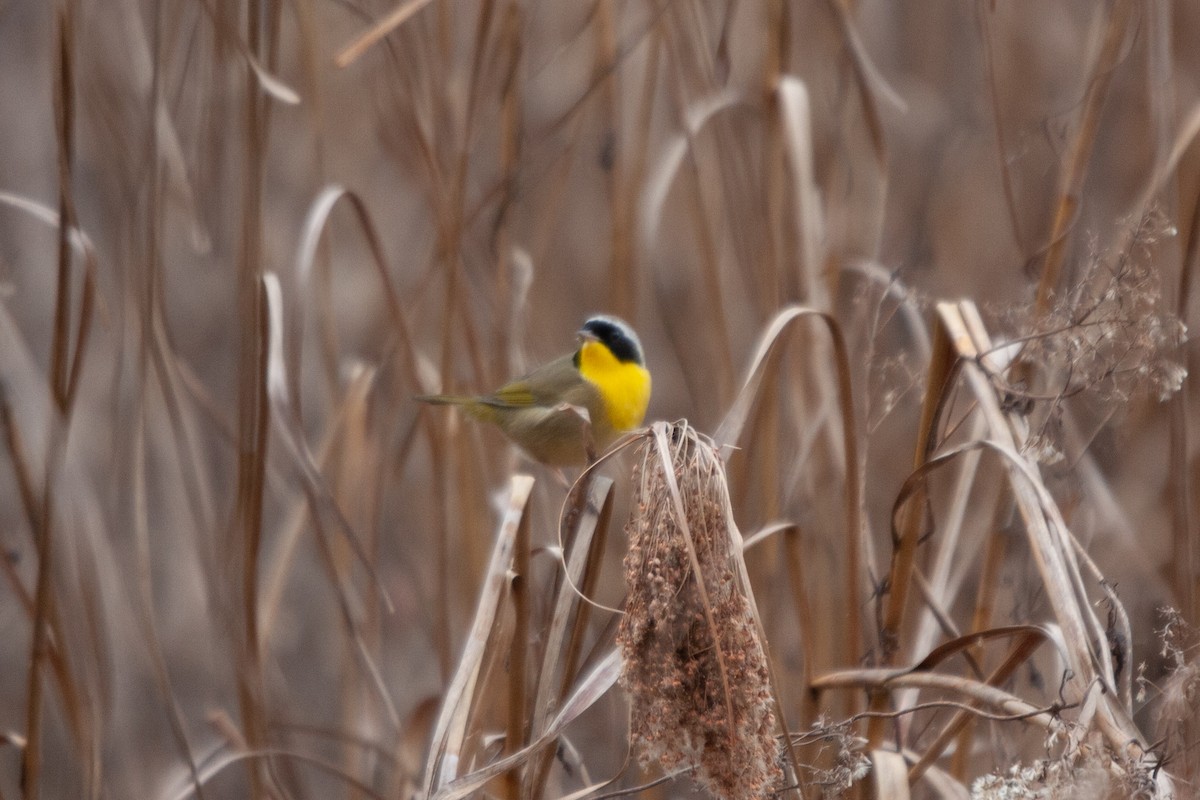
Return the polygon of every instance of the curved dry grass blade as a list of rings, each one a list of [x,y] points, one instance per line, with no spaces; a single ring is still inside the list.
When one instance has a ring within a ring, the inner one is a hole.
[[[572,572],[567,567],[564,557],[566,549],[563,539],[563,533],[571,506],[572,500],[579,488],[592,480],[595,472],[604,464],[625,450],[652,436],[650,429],[644,428],[627,434],[612,444],[608,450],[585,468],[576,480],[561,507],[557,529],[557,546],[555,550],[567,584],[580,599],[595,609],[617,615],[625,613],[619,609],[610,607],[591,599],[585,591],[574,581]]]
[[[1083,558],[1105,591],[1118,621],[1125,620],[1124,610],[1095,567],[1063,522],[1051,496],[1042,484],[1036,470],[1009,446],[988,440],[969,443],[929,461],[924,469],[910,477],[914,481],[923,480],[927,472],[972,449],[983,448],[1000,454],[1014,468],[1009,472],[1014,492],[1019,499],[1024,494],[1019,487],[1028,487],[1040,505],[1044,517],[1026,517],[1026,528],[1046,592],[1058,622],[1060,648],[1073,675],[1088,675],[1087,687],[1099,680],[1112,687],[1114,681],[1110,656],[1095,652],[1096,643],[1107,641],[1107,633],[1095,616],[1087,597],[1075,558]],[[1124,685],[1119,692],[1105,691],[1104,714],[1098,715],[1098,726],[1118,749],[1135,746],[1145,752],[1143,740],[1128,710]],[[1060,545],[1045,542],[1052,532],[1060,532],[1067,541]],[[900,492],[900,503],[911,493],[907,482]],[[1090,633],[1082,631],[1086,627],[1092,628]]]
[[[1006,639],[1021,637],[1022,641],[1027,639],[1039,644],[1052,638],[1045,628],[1034,625],[1015,625],[998,627],[965,635],[944,643],[933,649],[920,661],[910,668],[914,670],[931,670],[953,655],[961,653],[969,656],[970,650],[983,643],[997,639]]]
[[[356,792],[373,800],[387,800],[384,795],[375,792],[372,788],[335,765],[309,755],[280,748],[266,748],[255,750],[246,750],[216,754],[202,769],[202,785],[209,782],[227,768],[242,762],[260,760],[268,762],[275,759],[290,759],[314,768],[324,774],[334,777]],[[188,786],[168,796],[169,800],[185,800],[193,796],[194,786]]]
[[[839,671],[819,676],[812,681],[812,690],[820,692],[832,689],[889,690],[900,688],[913,688],[937,690],[960,695],[976,703],[1042,728],[1054,734],[1065,735],[1069,727],[1057,717],[1057,711],[1037,707],[1010,693],[976,680],[930,672],[892,669],[872,668]]]
[[[940,526],[942,534],[937,537],[937,548],[929,580],[929,597],[937,599],[944,607],[952,604],[974,560],[961,557],[970,550],[965,544],[961,552],[959,547],[965,526],[972,489],[976,482],[981,454],[978,450],[965,453],[954,479],[955,483],[945,521]],[[910,652],[922,652],[931,647],[940,625],[931,603],[928,611],[918,621]],[[969,439],[981,438],[984,432],[983,421],[977,419]],[[959,567],[956,581],[954,570],[955,566]]]
[[[1023,494],[1031,505],[1021,507],[1027,513],[1026,530],[1052,607],[1059,623],[1064,629],[1071,668],[1081,674],[1086,674],[1089,682],[1094,675],[1088,634],[1084,630],[1085,613],[1078,598],[1086,599],[1086,595],[1071,577],[1071,571],[1066,563],[1063,550],[1056,542],[1049,530],[1064,527],[1060,517],[1054,522],[1057,512],[1041,505],[1044,501],[1053,505],[1053,501],[1040,484],[1040,478],[1011,446],[990,440],[980,440],[967,443],[930,459],[910,475],[898,494],[893,510],[893,528],[897,527],[895,516],[932,472],[967,452],[978,449],[987,449],[1001,455],[1010,467],[1010,478],[1015,492]],[[1026,491],[1022,492],[1017,487],[1025,487]]]
[[[282,292],[277,275],[268,272],[263,275],[264,293],[269,315],[268,354],[266,383],[268,395],[276,412],[273,416],[277,430],[292,455],[308,494],[314,505],[314,518],[323,511],[333,519],[370,578],[379,596],[390,610],[395,608],[374,567],[373,560],[363,547],[351,525],[342,512],[323,478],[294,413],[288,393],[286,371],[283,356],[283,344]]]
[[[945,303],[938,304],[938,319],[964,360],[964,374],[996,439],[976,443],[1002,455],[1030,544],[1049,601],[1062,632],[1066,661],[1073,674],[1063,686],[1069,700],[1090,696],[1094,686],[1101,685],[1105,691],[1090,701],[1096,727],[1116,751],[1136,760],[1149,754],[1144,738],[1123,707],[1115,683],[1111,654],[1096,651],[1106,639],[1106,631],[1095,615],[1081,577],[1077,555],[1078,548],[1036,466],[1018,451],[1018,441],[1023,441],[1024,421],[1015,414],[1006,415],[982,366],[992,346],[973,303],[965,302],[959,304]],[[1162,791],[1169,791],[1173,779],[1162,769],[1153,777]]]
[[[601,659],[576,689],[543,734],[525,747],[509,756],[465,775],[446,785],[431,800],[459,800],[475,792],[497,776],[529,759],[537,750],[548,744],[561,734],[565,727],[593,705],[616,684],[621,673],[622,663],[619,649],[613,648]]]
[[[832,341],[837,371],[841,428],[846,465],[845,513],[847,556],[846,589],[847,595],[846,612],[848,618],[844,638],[846,663],[858,663],[862,636],[859,583],[861,577],[864,536],[862,500],[863,495],[849,361],[845,343],[837,320],[829,314],[801,306],[791,306],[778,313],[761,336],[746,379],[737,397],[713,437],[720,448],[732,447],[739,439],[764,376],[767,360],[785,331],[797,320],[814,317],[824,323]]]
[[[422,791],[427,797],[441,791],[457,777],[468,728],[470,710],[493,628],[496,624],[512,565],[518,529],[528,511],[528,504],[535,480],[528,475],[516,475],[511,480],[509,501],[485,576],[475,615],[462,657],[446,692],[431,741]]]
[[[895,664],[900,650],[909,594],[914,580],[916,552],[929,514],[926,481],[922,480],[913,484],[912,493],[903,495],[908,502],[893,507],[892,538],[894,549],[888,583],[889,591],[881,627],[881,666]],[[925,474],[922,469],[936,445],[940,416],[956,370],[956,354],[943,328],[939,326],[935,332],[914,448],[913,471]],[[888,720],[878,716],[872,718],[868,727],[868,746],[873,750],[878,748],[886,734]],[[879,713],[886,709],[888,698],[881,693],[871,698],[870,708]],[[896,508],[903,511],[900,521],[896,522]]]
[[[877,105],[877,97],[881,97],[898,110],[905,111],[908,107],[899,94],[891,88],[870,57],[846,6],[845,0],[827,0],[839,24],[859,89],[859,94],[863,111],[868,127],[877,163],[882,169],[887,163],[887,149],[882,122]]]
[[[945,334],[963,360],[965,375],[979,403],[993,438],[977,444],[993,449],[1005,457],[1014,493],[1046,591],[1071,653],[1070,664],[1082,686],[1089,684],[1095,676],[1089,640],[1093,634],[1103,641],[1103,630],[1091,613],[1066,534],[1067,528],[1053,499],[1045,488],[1037,468],[1018,452],[1019,444],[1009,419],[1002,410],[994,389],[987,377],[975,363],[982,353],[990,352],[991,345],[971,303],[938,305],[938,324],[945,327]],[[1108,684],[1113,686],[1111,668],[1107,668]],[[1087,630],[1089,618],[1093,622],[1091,635]]]
[[[908,595],[914,570],[917,544],[923,532],[927,511],[927,496],[925,490],[925,481],[914,484],[911,501],[902,506],[904,513],[899,525],[893,525],[893,540],[896,544],[889,584],[890,590],[884,618],[881,639],[886,644],[882,654],[884,666],[893,663],[898,651]],[[939,326],[936,330],[916,438],[913,461],[914,472],[921,470],[935,447],[939,417],[955,371],[956,355],[943,329]],[[874,746],[878,746],[882,727],[874,726],[873,735],[868,737]]]
[[[875,261],[856,260],[846,265],[846,271],[860,273],[865,280],[883,287],[884,296],[892,298],[905,323],[905,331],[916,343],[916,357],[919,363],[924,363],[929,360],[932,347],[930,336],[920,305],[919,299],[911,288],[894,272],[888,270]]]
[[[297,466],[305,494],[311,507],[316,537],[331,576],[343,621],[354,647],[354,651],[392,725],[399,727],[399,716],[380,672],[364,640],[349,597],[350,591],[344,583],[349,579],[337,565],[325,536],[325,528],[321,523],[322,513],[331,517],[364,568],[377,594],[390,612],[394,606],[375,569],[373,560],[363,547],[352,527],[339,508],[317,465],[289,402],[282,352],[282,298],[277,276],[269,272],[263,275],[264,295],[268,310],[268,339],[267,392],[275,412],[272,417]],[[270,636],[259,615],[263,643]],[[260,602],[256,607],[256,617],[261,606]]]
[[[405,349],[407,376],[411,384],[424,392],[433,390],[422,380],[418,367],[419,360],[405,312],[388,269],[381,240],[365,204],[357,194],[343,187],[334,185],[324,188],[312,204],[302,229],[302,236],[296,259],[296,278],[300,296],[307,297],[317,249],[327,227],[329,216],[341,199],[348,201],[368,246],[391,318],[392,326]],[[303,307],[297,309],[297,327],[302,326]]]
[[[965,727],[971,719],[969,711],[964,709],[955,713],[949,721],[926,748],[920,759],[908,771],[908,782],[915,784]],[[1008,656],[988,677],[986,683],[991,686],[998,686],[1004,684],[1020,666],[1026,663],[1040,644],[1046,640],[1046,632],[1040,629],[1034,628],[1019,639]]]
[[[306,516],[305,503],[300,503],[287,522],[265,572],[260,610],[263,630],[269,632],[274,629],[291,565],[303,530]],[[365,405],[374,382],[375,374],[373,370],[362,368],[349,379],[345,394],[314,458],[317,469],[323,474],[332,450],[342,435],[348,418]]]
[[[641,229],[644,247],[657,241],[659,225],[667,198],[684,158],[692,146],[691,142],[717,113],[744,102],[744,98],[733,90],[724,90],[693,104],[687,111],[684,121],[684,131],[671,138],[666,144],[663,152],[655,161],[655,167],[646,178],[640,206]]]

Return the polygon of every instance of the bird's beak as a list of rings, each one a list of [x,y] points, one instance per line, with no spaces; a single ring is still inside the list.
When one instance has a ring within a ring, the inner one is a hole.
[[[582,329],[576,332],[581,344],[590,341],[594,342],[599,341],[599,338],[592,332],[586,329]]]

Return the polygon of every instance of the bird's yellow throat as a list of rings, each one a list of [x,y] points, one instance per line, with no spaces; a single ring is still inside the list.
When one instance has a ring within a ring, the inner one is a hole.
[[[642,423],[651,394],[651,378],[649,372],[636,362],[620,362],[604,344],[593,341],[585,341],[581,346],[578,368],[583,377],[597,387],[603,397],[609,424],[615,431],[626,431],[637,427]]]

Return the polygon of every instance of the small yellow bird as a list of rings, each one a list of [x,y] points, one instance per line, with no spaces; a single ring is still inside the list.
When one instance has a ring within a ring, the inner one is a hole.
[[[431,395],[415,398],[425,403],[461,406],[471,417],[498,425],[505,435],[538,461],[553,466],[581,464],[587,460],[584,421],[575,408],[586,409],[596,452],[602,452],[623,433],[641,425],[651,394],[651,378],[638,337],[628,324],[612,316],[595,316],[587,320],[579,332],[579,349],[552,361],[486,395],[472,396]]]

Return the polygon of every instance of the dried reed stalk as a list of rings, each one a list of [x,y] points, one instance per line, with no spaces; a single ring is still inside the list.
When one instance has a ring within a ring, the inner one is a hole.
[[[634,511],[627,528],[629,549],[624,561],[628,600],[617,638],[625,661],[622,683],[631,696],[631,734],[644,765],[656,761],[666,771],[692,767],[701,786],[724,798],[761,797],[778,788],[783,776],[774,732],[776,724],[766,653],[754,620],[752,602],[737,580],[731,560],[734,551],[726,479],[716,448],[682,423],[663,429],[639,448],[641,459],[634,471]]]

